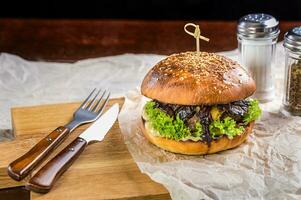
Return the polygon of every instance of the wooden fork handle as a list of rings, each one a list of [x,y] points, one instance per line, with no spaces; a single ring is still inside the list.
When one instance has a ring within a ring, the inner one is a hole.
[[[85,148],[87,144],[87,142],[83,139],[78,137],[44,166],[32,177],[26,185],[26,188],[32,191],[40,193],[46,193],[50,191],[56,181],[72,164]]]
[[[60,127],[59,127],[53,131],[51,133],[41,140],[25,154],[9,164],[7,171],[8,171],[8,175],[15,180],[19,181],[23,179],[49,155],[67,136],[69,132],[70,132],[68,128],[62,126]]]

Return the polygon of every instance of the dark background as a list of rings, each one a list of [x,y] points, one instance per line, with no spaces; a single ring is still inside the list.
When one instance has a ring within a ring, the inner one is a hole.
[[[272,0],[189,0],[176,1],[164,0],[100,0],[96,1],[88,0],[79,0],[67,1],[51,0],[30,1],[23,0],[19,1],[15,0],[5,0],[1,2],[0,18],[46,18],[55,19],[59,18],[72,19],[138,19],[156,20],[158,19],[170,20],[185,19],[189,20],[193,19],[214,20],[236,20],[240,17],[248,13],[261,12],[268,13],[281,20],[301,20],[301,0],[288,0],[284,1]]]

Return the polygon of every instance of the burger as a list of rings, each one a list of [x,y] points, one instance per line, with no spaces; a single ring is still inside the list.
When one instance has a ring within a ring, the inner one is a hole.
[[[247,71],[236,62],[226,57],[212,53],[202,52],[186,52],[184,53],[174,54],[159,62],[148,72],[141,85],[141,93],[150,99],[145,105],[142,112],[141,123],[142,132],[149,141],[155,145],[165,150],[176,153],[194,155],[210,154],[236,147],[243,143],[251,132],[254,124],[254,120],[258,119],[261,113],[258,101],[254,99],[248,98],[255,92],[256,88],[255,83]]]

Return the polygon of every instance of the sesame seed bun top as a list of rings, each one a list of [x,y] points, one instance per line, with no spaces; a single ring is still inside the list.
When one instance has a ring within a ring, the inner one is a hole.
[[[186,52],[169,56],[157,64],[148,72],[141,85],[141,91],[144,96],[157,100],[164,103],[186,105],[217,104],[222,104],[244,99],[250,96],[255,92],[256,88],[254,80],[250,77],[249,73],[236,62],[223,56],[212,53],[202,52],[198,54],[195,52]]]

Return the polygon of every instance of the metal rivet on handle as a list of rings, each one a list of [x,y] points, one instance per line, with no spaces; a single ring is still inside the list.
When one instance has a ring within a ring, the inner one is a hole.
[[[52,138],[51,137],[47,137],[47,141],[51,142],[52,140]]]
[[[69,148],[70,151],[74,151],[74,148],[70,147],[72,148]]]

